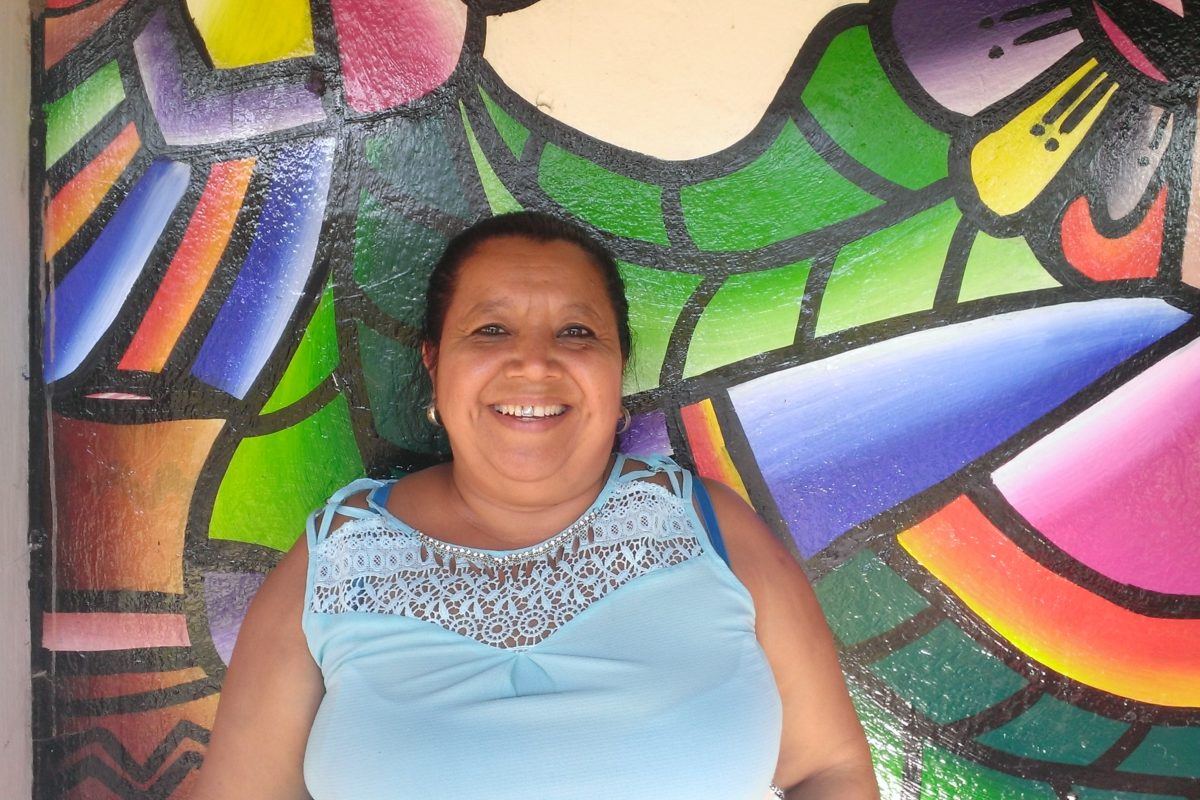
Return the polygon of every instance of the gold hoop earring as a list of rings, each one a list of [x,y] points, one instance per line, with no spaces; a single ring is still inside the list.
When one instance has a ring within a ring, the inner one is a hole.
[[[443,427],[443,425],[436,407],[436,403],[431,401],[427,406],[425,412],[426,418],[430,425],[437,428]]]
[[[626,433],[631,426],[631,416],[629,411],[626,407],[622,406],[621,411],[622,415],[617,427],[616,432],[619,435]]]

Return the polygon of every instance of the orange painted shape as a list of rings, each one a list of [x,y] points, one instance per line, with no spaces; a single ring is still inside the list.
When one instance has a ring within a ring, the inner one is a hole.
[[[1157,273],[1161,258],[1167,191],[1164,185],[1140,225],[1121,238],[1107,238],[1098,232],[1092,222],[1090,206],[1086,197],[1080,197],[1069,206],[1061,222],[1063,251],[1068,262],[1085,275],[1095,280],[1110,280],[1153,277]]]
[[[695,466],[700,475],[718,480],[733,488],[749,503],[748,493],[727,449],[714,407],[710,399],[705,399],[699,403],[683,407],[680,412],[691,448]]]
[[[136,154],[141,144],[135,124],[131,122],[87,165],[60,189],[50,202],[45,212],[44,241],[45,258],[49,260],[64,246],[93,213]]]
[[[186,522],[194,488],[215,439],[224,424],[222,420],[181,420],[143,424],[109,424],[55,416],[51,433],[54,451],[54,479],[56,483],[54,534],[56,585],[61,590],[137,590],[179,593],[183,591],[182,561]]]
[[[48,70],[81,43],[86,40],[126,4],[129,0],[101,0],[84,8],[65,15],[44,18],[44,68]],[[63,9],[75,4],[80,0],[56,4],[53,0],[49,0],[46,8]]]
[[[1128,610],[1077,585],[1034,560],[987,520],[970,500],[962,496],[931,517],[900,535],[899,542],[907,551],[985,621],[1027,656],[1077,681],[1116,695],[1163,706],[1200,707],[1200,620],[1147,617]]]
[[[227,246],[253,170],[255,158],[218,163],[213,166],[196,209],[155,296],[119,365],[118,369],[152,372],[160,372],[200,300]]]
[[[161,672],[103,674],[97,675],[60,676],[57,685],[62,694],[62,699],[69,701],[90,700],[124,696],[165,689],[203,679],[206,674],[200,666]]]
[[[166,647],[186,647],[191,645],[186,618],[181,614],[101,612],[45,612],[43,616],[41,646],[47,650],[88,652]]]

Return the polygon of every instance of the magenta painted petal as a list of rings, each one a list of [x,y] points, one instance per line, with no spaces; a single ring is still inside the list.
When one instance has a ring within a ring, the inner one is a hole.
[[[442,84],[454,70],[462,48],[466,27],[466,7],[458,0],[333,0],[332,7],[342,65],[346,101],[356,111],[367,113],[393,108],[420,98]]]
[[[892,18],[893,35],[901,57],[919,83],[938,102],[950,110],[970,115],[1009,95],[1038,75],[1082,41],[1079,32],[1068,23],[1071,13],[1066,3],[1043,12],[1026,14],[1025,9],[1037,10],[1038,6],[1018,0],[896,0]]]
[[[1196,533],[1200,528],[1200,412],[1200,342],[1193,342],[1145,371],[1016,457],[994,474],[996,484],[1012,505],[1049,540],[1085,565],[1119,582],[1165,593],[1200,595],[1200,553]]]
[[[1119,220],[1131,213],[1146,194],[1155,178],[1164,153],[1169,145],[1173,128],[1173,119],[1164,110],[1153,106],[1134,107],[1112,116],[1113,126],[1093,159],[1091,169],[1104,195],[1108,217],[1113,220]]]

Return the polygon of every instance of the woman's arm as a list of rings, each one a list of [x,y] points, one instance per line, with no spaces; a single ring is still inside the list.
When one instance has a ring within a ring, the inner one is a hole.
[[[783,727],[781,749],[774,782],[787,790],[789,800],[813,798],[848,800],[873,800],[879,796],[866,739],[849,698],[836,653],[835,645],[819,604],[799,564],[741,497],[723,484],[705,479],[735,574],[749,590],[755,604],[757,636],[772,669],[783,703]]]
[[[223,688],[213,732],[192,800],[308,800],[302,772],[303,758],[309,732],[324,690],[321,674],[309,651],[301,626],[308,558],[307,544],[303,536],[268,576],[253,601],[242,626]]]

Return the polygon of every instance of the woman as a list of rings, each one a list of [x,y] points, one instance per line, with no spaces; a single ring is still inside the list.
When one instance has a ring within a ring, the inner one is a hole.
[[[529,798],[695,798],[760,800],[771,783],[788,788],[787,797],[876,798],[867,745],[846,693],[830,635],[801,569],[739,496],[719,483],[697,480],[669,460],[613,454],[614,431],[629,417],[621,405],[621,377],[630,353],[629,313],[613,257],[578,229],[545,215],[524,213],[487,219],[455,238],[431,274],[422,355],[432,386],[429,422],[445,427],[454,459],[390,483],[359,481],[336,495],[263,585],[248,614],[232,660],[198,792],[200,798]]]

